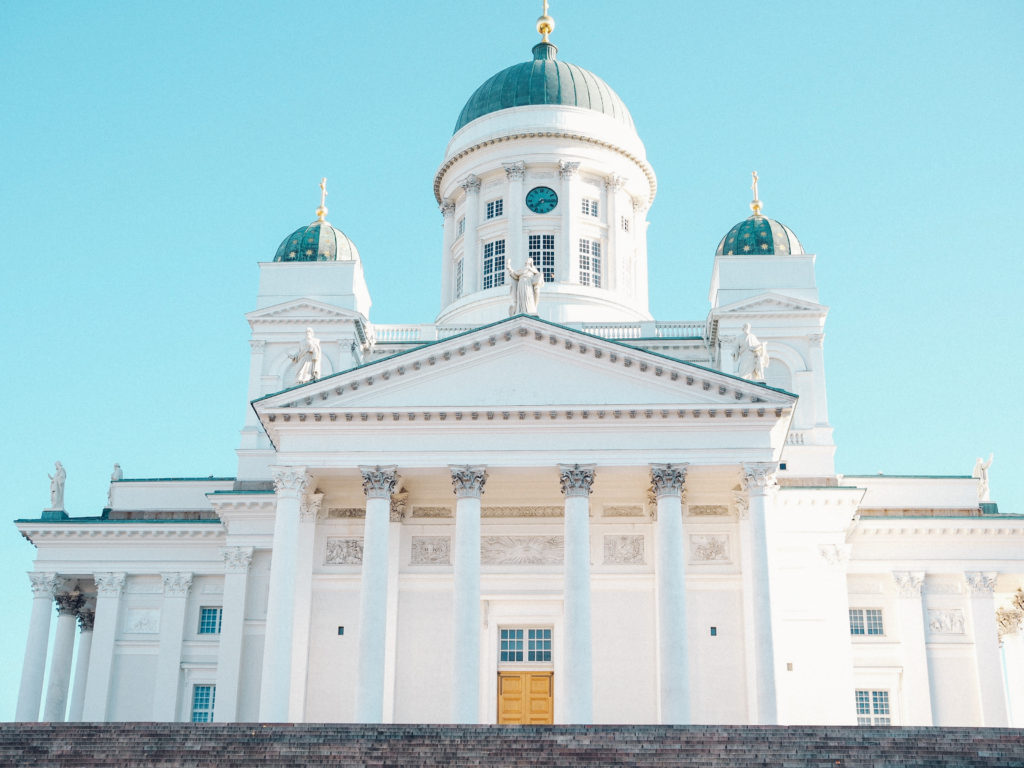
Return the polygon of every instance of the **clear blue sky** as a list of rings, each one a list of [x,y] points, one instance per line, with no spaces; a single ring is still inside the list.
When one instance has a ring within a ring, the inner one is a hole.
[[[0,31],[0,355],[4,363],[3,519],[37,516],[48,501],[47,473],[58,458],[68,467],[67,508],[72,515],[96,515],[104,504],[111,465],[118,460],[129,477],[234,475],[236,442],[247,405],[248,328],[241,315],[254,307],[258,261],[271,259],[282,238],[314,217],[320,176],[329,177],[329,218],[355,241],[362,255],[378,322],[430,322],[438,310],[441,219],[432,196],[431,181],[464,100],[492,73],[529,57],[540,1],[446,2],[6,3]],[[825,347],[839,472],[855,473],[969,474],[975,458],[995,451],[991,490],[1002,511],[1024,512],[1020,320],[1024,95],[1024,2],[647,2],[551,0],[560,57],[601,74],[629,106],[660,182],[649,229],[651,308],[658,319],[703,319],[714,248],[730,226],[748,214],[749,172],[759,170],[765,213],[792,227],[817,261],[822,301],[831,306]],[[35,552],[10,525],[0,537],[4,629],[0,641],[0,719],[12,718],[31,600],[26,576]]]

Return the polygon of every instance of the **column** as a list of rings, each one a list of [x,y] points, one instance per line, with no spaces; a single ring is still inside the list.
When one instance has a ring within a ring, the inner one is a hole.
[[[95,603],[91,600],[87,600],[77,613],[79,632],[78,654],[75,669],[74,679],[68,717],[68,722],[78,722],[82,719],[88,675],[88,669],[91,652],[95,614]]]
[[[389,513],[387,599],[385,633],[385,656],[383,698],[383,723],[394,723],[396,677],[397,673],[399,578],[401,562],[401,530],[405,515],[407,494],[400,490],[391,496]]]
[[[624,187],[625,179],[612,173],[604,179],[605,195],[604,217],[607,225],[607,240],[606,249],[602,256],[603,265],[602,286],[620,292],[624,292],[629,283],[626,271],[629,261],[627,257],[626,248],[619,218],[618,203],[618,192]]]
[[[770,508],[770,501],[776,487],[775,474],[777,464],[772,463],[751,463],[743,465],[743,485],[748,494],[749,538],[750,561],[752,573],[750,600],[752,604],[754,652],[757,687],[757,724],[768,725],[777,724],[777,710],[771,602],[770,575],[767,535],[767,515]]]
[[[316,523],[323,500],[323,494],[313,493],[303,497],[300,507],[297,550],[298,554],[295,576],[291,682],[290,687],[289,722],[304,722],[311,613],[314,546]]]
[[[994,593],[997,577],[996,572],[966,572],[965,577],[970,593],[970,605],[974,638],[974,645],[982,709],[982,727],[1008,727],[1007,709],[1000,655]]]
[[[519,161],[503,165],[508,183],[508,192],[505,202],[505,212],[508,222],[507,249],[506,261],[514,269],[520,269],[525,263],[527,256],[527,249],[524,243],[523,215],[524,200],[523,185],[525,177],[525,161]]]
[[[662,724],[687,724],[691,722],[690,709],[689,666],[686,611],[685,550],[682,521],[682,490],[685,482],[686,466],[666,464],[651,466],[651,479],[657,500],[657,544],[656,575],[657,580],[660,711]]]
[[[180,681],[181,657],[187,598],[192,584],[192,573],[185,572],[162,573],[163,587],[163,598],[160,616],[159,644],[155,675],[153,710],[153,720],[159,722],[175,722],[178,718],[178,708]]]
[[[455,294],[452,247],[454,240],[454,223],[455,203],[446,197],[440,205],[443,223],[443,250],[442,267],[441,306],[445,307],[454,300]]]
[[[454,607],[452,724],[475,724],[480,722],[480,664],[481,606],[480,602],[481,546],[481,497],[487,476],[483,466],[450,467],[453,488],[456,498],[456,514],[454,552]]]
[[[562,207],[561,242],[556,244],[556,254],[555,281],[565,283],[578,283],[578,237],[576,224],[580,211],[580,204],[573,180],[577,173],[580,162],[559,161],[559,172],[561,183],[560,200]]]
[[[241,657],[243,648],[245,612],[248,573],[254,548],[235,546],[223,548],[224,574],[223,605],[217,664],[214,722],[233,722],[237,720]]]
[[[106,720],[117,627],[121,599],[126,581],[125,573],[96,573],[97,596],[93,640],[88,669],[83,716],[83,721],[98,722]]]
[[[461,185],[466,194],[465,209],[465,232],[463,238],[463,268],[464,296],[474,293],[481,290],[481,265],[479,249],[479,236],[477,230],[479,223],[479,194],[481,186],[481,179],[471,173]]]
[[[902,636],[903,670],[902,692],[903,708],[907,720],[900,725],[917,726],[931,726],[933,722],[928,669],[924,614],[922,600],[923,572],[897,571],[892,574],[895,581],[898,598],[897,607]]]
[[[390,515],[390,500],[398,479],[395,466],[383,467],[360,467],[363,479],[363,489],[367,499],[364,532],[358,651],[355,720],[359,723],[381,723],[383,718],[383,696],[386,638],[386,624],[388,581],[388,539]]]
[[[592,642],[590,576],[589,498],[595,475],[594,465],[559,465],[561,489],[565,497],[564,526],[564,568],[565,680],[565,716],[567,724],[590,724],[593,719]]]
[[[295,577],[298,557],[299,518],[301,502],[312,480],[303,467],[271,467],[277,499],[269,586],[259,714],[260,722],[287,722],[289,713],[293,630],[294,626]]]
[[[56,574],[30,572],[29,576],[33,595],[33,603],[25,652],[15,720],[25,722],[34,722],[38,720],[40,707],[51,616],[51,607],[57,582]]]
[[[827,425],[829,420],[827,405],[827,393],[825,383],[824,356],[823,351],[824,333],[816,333],[808,335],[810,363],[810,369],[813,375],[814,399],[814,411],[815,425]]]
[[[1009,726],[1017,728],[1024,727],[1024,609],[1012,607],[1000,609],[997,613],[997,622],[1000,632],[1001,648],[1005,673]],[[1024,598],[1019,588],[1014,599],[1024,606]]]
[[[54,596],[57,606],[58,617],[43,716],[45,722],[63,722],[66,718],[76,624],[76,615],[84,600],[76,585],[63,584],[60,591]]]

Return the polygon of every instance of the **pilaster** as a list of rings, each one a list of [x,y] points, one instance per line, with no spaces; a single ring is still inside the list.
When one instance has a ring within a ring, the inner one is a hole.
[[[192,572],[170,572],[162,574],[164,593],[160,618],[160,636],[155,678],[155,688],[153,704],[153,720],[159,722],[172,722],[177,720],[180,684],[181,655],[187,599],[192,583]]]
[[[222,616],[218,652],[214,722],[235,722],[237,718],[240,670],[244,639],[244,627],[248,574],[254,551],[252,547],[233,546],[222,549],[224,568],[224,583]]]
[[[903,708],[906,720],[902,725],[919,726],[932,726],[933,719],[928,668],[924,613],[922,590],[925,574],[921,571],[894,571],[892,575],[896,586],[898,613],[902,636],[903,670]]]
[[[505,213],[508,219],[508,236],[506,261],[514,269],[519,269],[525,264],[526,256],[526,249],[524,245],[523,217],[524,196],[523,192],[525,175],[525,162],[519,161],[503,165],[508,183],[508,193],[505,200]]]
[[[454,288],[453,257],[452,248],[454,241],[454,215],[456,206],[452,200],[445,198],[440,205],[443,222],[443,252],[442,267],[441,306],[445,307],[455,299]]]
[[[619,193],[625,183],[623,177],[612,174],[604,178],[605,197],[604,216],[607,227],[607,242],[604,257],[604,287],[615,291],[624,292],[630,281],[626,271],[629,261],[625,253],[626,248],[619,218]]]
[[[994,572],[965,572],[965,578],[970,594],[970,604],[982,713],[982,727],[1006,727],[1008,723],[1006,695],[1004,691],[1002,665],[1000,657],[998,631],[994,594],[998,575]]]
[[[464,296],[481,290],[480,238],[478,232],[478,227],[480,223],[479,200],[481,181],[479,177],[470,174],[461,185],[466,194],[465,209],[465,232],[463,236],[463,268]]]
[[[580,200],[575,182],[580,162],[559,161],[559,172],[561,183],[560,195],[562,206],[562,242],[555,245],[557,249],[555,281],[565,283],[579,283],[578,266],[578,226]]]

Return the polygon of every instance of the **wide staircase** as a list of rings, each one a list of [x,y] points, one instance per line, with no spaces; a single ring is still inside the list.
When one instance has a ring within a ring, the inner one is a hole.
[[[0,765],[30,768],[124,768],[140,766],[163,768],[251,768],[267,766],[363,766],[413,768],[419,766],[465,766],[469,767],[524,766],[568,768],[578,766],[744,768],[748,766],[878,768],[990,766],[1024,767],[1024,729],[762,726],[489,726],[118,723],[108,724],[0,723]]]

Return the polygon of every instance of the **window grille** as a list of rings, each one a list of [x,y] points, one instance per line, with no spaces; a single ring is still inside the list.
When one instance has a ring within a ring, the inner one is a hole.
[[[456,263],[455,270],[455,298],[462,298],[464,287],[464,276],[463,259],[460,258]]]
[[[601,287],[601,247],[599,241],[580,239],[579,244],[579,281],[581,285]]]
[[[851,635],[873,635],[877,636],[884,635],[884,627],[881,609],[849,609],[850,631]]]
[[[626,232],[630,232],[630,219],[624,215],[621,219],[621,227],[622,231]]]
[[[198,634],[219,634],[221,631],[222,617],[223,611],[222,607],[201,607],[200,612]]]
[[[486,289],[505,284],[505,239],[485,243],[483,251],[483,288]]]
[[[215,698],[215,685],[203,684],[205,685],[193,685],[193,691],[191,713],[191,722],[213,722]]]
[[[456,228],[456,238],[460,237],[464,234],[466,225],[465,217],[460,217],[457,223]]]
[[[528,235],[528,256],[533,259],[534,266],[543,274],[545,282],[555,282],[555,264],[554,235]]]
[[[594,199],[584,198],[582,200],[582,214],[597,217],[599,216],[598,209],[598,201]]]
[[[889,692],[885,690],[856,690],[855,694],[857,721],[859,725],[891,725],[891,718]]]
[[[502,628],[500,632],[500,661],[504,663],[550,663],[552,659],[552,630],[548,628]]]
[[[503,215],[503,199],[498,199],[487,202],[486,207],[486,219],[492,219]]]

